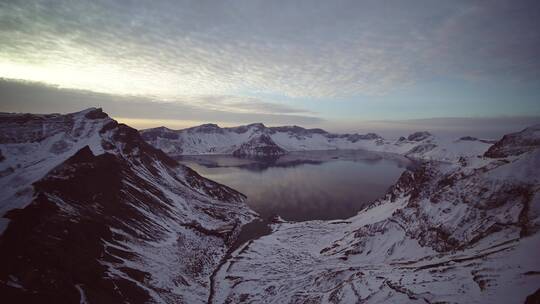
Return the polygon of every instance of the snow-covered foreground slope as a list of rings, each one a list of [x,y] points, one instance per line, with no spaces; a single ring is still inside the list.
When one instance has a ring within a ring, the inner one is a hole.
[[[142,136],[148,143],[172,156],[185,155],[214,154],[231,154],[241,156],[276,156],[289,152],[298,151],[363,149],[365,150],[397,153],[417,158],[447,161],[454,161],[463,155],[481,155],[491,146],[492,142],[469,137],[454,139],[439,138],[427,132],[418,132],[394,141],[386,140],[374,133],[362,134],[332,134],[320,129],[305,129],[297,126],[275,127],[267,127],[262,124],[254,124],[231,128],[221,128],[213,124],[207,124],[201,126],[180,130],[171,130],[163,127],[145,130],[141,131]]]
[[[297,223],[280,223],[273,225],[273,233],[248,243],[234,252],[228,262],[220,268],[215,278],[214,303],[506,303],[524,303],[527,298],[539,300],[540,274],[540,233],[540,144],[532,139],[540,134],[540,125],[506,137],[496,144],[497,151],[506,151],[505,155],[486,153],[488,157],[479,158],[468,150],[464,151],[455,163],[425,162],[412,171],[406,171],[386,196],[354,217],[343,221],[317,221]]]
[[[242,224],[250,221],[256,216],[244,203],[245,196],[229,188],[206,179],[144,142],[137,131],[114,121],[99,109],[90,109],[81,112],[63,115],[0,114],[0,185],[1,189],[0,206],[3,215],[4,230],[0,238],[0,299],[8,303],[205,303],[209,294],[209,277],[235,238]]]

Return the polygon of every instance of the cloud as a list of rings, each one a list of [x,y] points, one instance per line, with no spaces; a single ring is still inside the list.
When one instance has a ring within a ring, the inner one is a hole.
[[[75,112],[90,107],[102,107],[110,116],[122,118],[124,121],[136,123],[135,127],[142,126],[154,126],[167,125],[171,127],[178,126],[191,126],[195,124],[211,122],[221,123],[225,125],[236,125],[257,122],[262,122],[270,125],[283,124],[298,124],[311,125],[321,123],[322,119],[305,111],[287,106],[263,101],[253,98],[248,99],[232,96],[207,96],[198,101],[196,97],[190,97],[188,101],[179,100],[169,101],[151,100],[145,97],[131,96],[122,96],[71,89],[62,89],[37,83],[0,80],[0,111],[9,112],[51,113],[55,112],[64,113]]]
[[[273,94],[306,98],[329,98],[362,94],[384,94],[404,85],[432,77],[436,74],[464,77],[490,77],[494,74],[537,79],[539,66],[538,4],[532,1],[450,1],[445,3],[429,1],[285,1],[81,1],[36,1],[9,1],[0,3],[0,76],[44,82],[61,86],[115,94],[125,94],[172,99],[184,96],[241,96],[243,92]]]
[[[200,106],[194,106],[192,101],[161,102],[143,97],[129,97],[69,89],[62,89],[35,83],[0,80],[0,112],[59,113],[66,113],[78,111],[88,107],[101,107],[114,118],[136,128],[146,128],[164,126],[174,129],[181,129],[205,123],[217,123],[222,126],[233,126],[257,122],[262,122],[268,125],[297,125],[322,128],[332,132],[346,133],[355,132],[363,133],[375,132],[387,138],[396,138],[416,131],[427,130],[439,135],[454,137],[469,135],[484,138],[498,138],[507,133],[518,131],[531,125],[540,123],[540,116],[478,117],[450,117],[402,120],[365,120],[345,121],[325,120],[313,115],[302,115],[304,111],[258,100],[246,101],[242,98],[233,96],[207,96]],[[228,107],[238,110],[239,105],[215,106],[210,105],[220,103],[223,99],[230,100],[225,102],[252,103],[245,110],[229,111]]]
[[[448,17],[435,31],[434,40],[437,46],[429,50],[430,55],[438,59],[441,67],[452,72],[459,73],[470,79],[492,77],[512,77],[518,80],[539,79],[540,61],[537,56],[540,52],[540,18],[540,4],[536,1],[504,1],[498,0],[489,2],[479,1],[472,2],[469,6],[463,7],[458,13]]]
[[[257,98],[252,97],[225,95],[209,95],[207,96],[186,97],[182,100],[192,104],[196,104],[202,108],[220,111],[246,113],[271,114],[282,114],[284,115],[299,114],[317,115],[314,112],[289,106],[285,104],[281,104],[263,101]]]
[[[325,122],[323,125],[329,124],[330,127],[337,131],[346,130],[348,131],[353,130],[360,133],[371,132],[375,132],[387,138],[396,138],[400,136],[406,136],[412,132],[421,131],[427,131],[443,137],[456,138],[464,136],[473,136],[488,139],[498,139],[506,134],[516,132],[530,126],[535,125],[540,123],[540,116],[501,116],[497,117],[447,117],[401,120],[382,120],[360,121],[337,124],[332,126],[331,123]]]

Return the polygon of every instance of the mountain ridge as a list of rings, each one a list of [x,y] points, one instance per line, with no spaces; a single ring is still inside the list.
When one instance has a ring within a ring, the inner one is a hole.
[[[257,215],[244,204],[245,196],[237,191],[202,177],[144,141],[136,130],[115,121],[99,109],[89,109],[84,111],[63,115],[51,115],[5,114],[0,122],[0,128],[15,130],[14,134],[3,136],[0,141],[0,149],[5,158],[0,164],[3,173],[0,182],[5,189],[1,201],[4,219],[9,221],[0,237],[0,291],[4,300],[14,302],[43,302],[70,303],[82,301],[105,303],[115,303],[129,301],[133,303],[159,302],[204,302],[208,296],[207,286],[213,269],[233,243],[242,225],[253,220]]]
[[[347,220],[294,222],[276,221],[271,224],[271,233],[243,244],[233,252],[228,252],[242,227],[258,216],[244,204],[245,196],[234,190],[204,178],[189,168],[181,165],[137,131],[112,119],[100,109],[94,108],[65,115],[0,114],[0,185],[4,190],[0,198],[0,209],[6,224],[0,238],[0,293],[10,302],[113,303],[128,301],[132,303],[205,303],[250,302],[263,303],[387,303],[463,303],[522,303],[538,294],[540,262],[535,255],[540,241],[540,129],[537,125],[505,136],[494,143],[470,137],[444,140],[427,132],[418,132],[392,142],[369,135],[354,142],[338,135],[333,143],[399,154],[417,159],[418,165],[406,170],[385,196]],[[304,134],[297,128],[275,130],[272,137],[262,124],[235,130],[247,136],[238,138],[250,143],[242,148],[250,155],[259,153],[258,146],[270,150],[285,145],[290,149],[327,148],[328,141],[319,142],[321,131]],[[214,138],[221,140],[215,125],[191,131],[192,148]],[[218,153],[218,146],[202,152]]]
[[[374,133],[358,134],[339,134],[329,133],[321,129],[307,129],[297,126],[266,127],[261,123],[235,127],[221,128],[215,124],[208,124],[180,130],[173,130],[162,127],[144,130],[140,131],[144,139],[150,144],[162,150],[171,156],[217,154],[241,155],[245,157],[271,157],[290,152],[324,150],[353,150],[357,149],[400,154],[413,158],[438,160],[454,162],[463,154],[472,155],[481,155],[492,145],[492,141],[465,136],[457,139],[441,138],[426,131],[416,132],[396,140],[387,140]],[[255,139],[264,135],[271,140],[264,143]],[[256,151],[270,151],[267,153],[257,153]],[[272,148],[268,149],[269,144]]]

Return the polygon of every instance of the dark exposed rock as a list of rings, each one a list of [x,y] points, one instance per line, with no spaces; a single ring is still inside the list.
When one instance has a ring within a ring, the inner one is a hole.
[[[366,134],[347,134],[346,138],[350,141],[354,143],[360,140],[369,140],[382,139],[382,137],[377,134],[373,133],[368,133]]]
[[[160,223],[152,221],[131,204],[138,202],[145,204],[138,207],[150,210],[153,215],[164,219],[173,216],[171,206],[163,205],[168,199],[156,186],[155,182],[142,178],[137,173],[138,169],[153,172],[154,180],[160,180],[160,173],[150,159],[161,159],[166,165],[179,166],[161,152],[149,147],[143,154],[154,153],[142,158],[138,168],[133,166],[130,160],[108,153],[97,156],[86,146],[35,184],[36,198],[28,207],[8,213],[7,217],[11,219],[10,225],[0,239],[0,282],[7,282],[14,276],[25,289],[19,289],[0,284],[0,291],[8,296],[3,298],[9,302],[31,302],[35,299],[53,303],[79,302],[80,296],[76,286],[83,286],[85,295],[90,302],[103,303],[147,303],[149,299],[148,291],[135,284],[132,279],[146,284],[145,280],[151,274],[135,269],[121,267],[128,278],[111,278],[107,275],[108,269],[98,261],[103,260],[113,262],[136,257],[127,251],[104,247],[103,240],[121,247],[111,233],[111,229],[123,230],[141,240],[157,241],[163,233]],[[191,187],[216,199],[233,202],[243,199],[240,193],[203,178],[186,167],[186,180]],[[200,233],[213,237],[223,238],[224,242],[231,243],[231,232],[227,230],[217,232],[207,229],[192,220],[191,225]],[[124,129],[121,124],[117,140],[133,140],[132,128]],[[208,216],[226,219],[221,211],[208,209]],[[138,188],[125,186],[124,180]],[[128,147],[125,151],[134,151]]]
[[[107,114],[103,112],[101,108],[97,108],[89,111],[85,114],[85,118],[92,119],[102,119],[108,117],[108,115]]]
[[[192,170],[179,164],[164,153],[145,142],[136,130],[102,115],[100,110],[88,110],[83,112],[65,115],[10,115],[0,126],[22,135],[28,144],[37,139],[52,142],[50,156],[44,162],[52,159],[50,172],[33,183],[33,193],[28,205],[10,211],[4,216],[11,221],[0,238],[0,293],[5,303],[80,303],[85,296],[89,303],[141,303],[156,302],[156,297],[177,303],[185,302],[185,293],[174,292],[171,286],[156,285],[156,274],[149,264],[156,261],[141,248],[173,253],[169,266],[177,269],[166,282],[199,289],[198,293],[190,293],[204,299],[206,276],[220,256],[234,241],[242,221],[252,219],[253,215],[241,202],[246,198],[241,193],[202,177]],[[4,135],[3,140],[11,143],[20,139]],[[83,147],[70,156],[71,147]],[[59,141],[53,141],[50,137],[61,134]],[[158,262],[168,263],[165,254]],[[86,140],[91,146],[81,146]],[[179,250],[187,245],[191,250]],[[21,119],[29,124],[20,124]]]
[[[479,138],[469,136],[466,136],[459,138],[459,140],[468,141],[477,141],[478,139]]]
[[[74,122],[72,115],[64,115],[54,114],[44,115],[22,114],[11,114],[5,113],[0,115],[2,123],[0,126],[0,144],[32,142],[38,142],[49,136],[72,129]],[[45,121],[47,124],[47,128],[43,128]]]
[[[262,123],[251,123],[253,124],[249,124],[248,123],[247,128],[252,128],[258,130],[262,130],[266,129],[266,126]]]
[[[406,153],[406,155],[409,155],[414,156],[414,154],[419,154],[431,151],[432,150],[437,147],[435,144],[423,144],[416,146]]]
[[[262,134],[251,139],[247,142],[241,145],[238,149],[233,152],[233,155],[239,157],[250,157],[248,156],[262,157],[277,156],[282,155],[286,153],[286,151],[280,147],[266,134]]]
[[[196,189],[200,190],[207,195],[213,198],[226,201],[236,201],[241,200],[246,198],[245,195],[229,187],[205,178],[200,175],[195,171],[188,167],[184,167],[185,175],[186,180],[190,186]]]
[[[119,218],[128,218],[133,221],[142,220],[139,215],[122,202],[121,176],[130,170],[110,153],[95,157],[89,148],[85,147],[41,181],[35,184],[36,198],[28,207],[8,213],[11,223],[0,239],[0,281],[8,282],[10,276],[15,276],[24,288],[33,291],[29,293],[2,285],[2,290],[8,290],[12,298],[3,298],[9,302],[23,302],[38,299],[43,302],[68,303],[79,302],[80,296],[75,286],[79,284],[83,285],[87,297],[92,301],[110,303],[128,301],[136,303],[143,303],[148,300],[148,294],[128,280],[108,279],[106,274],[107,268],[99,263],[98,258],[114,258],[105,252],[102,239],[113,240],[109,227],[120,225]],[[61,197],[80,213],[76,220],[64,215],[52,197]],[[71,179],[54,178],[66,171],[75,172]],[[101,212],[96,214],[98,208]]]
[[[431,133],[430,133],[426,131],[422,131],[420,132],[416,132],[409,135],[407,139],[410,141],[421,141],[425,139],[426,139],[431,136]]]
[[[140,135],[147,141],[151,141],[155,140],[160,137],[165,139],[174,140],[179,138],[178,134],[176,132],[165,127],[160,127],[156,128],[144,130],[146,131]]]
[[[199,126],[191,128],[188,129],[189,132],[211,133],[223,133],[223,130],[216,124],[204,124]]]
[[[241,134],[253,129],[253,130],[261,132],[269,129],[263,124],[261,123],[254,123],[247,125],[243,126],[228,128],[226,128],[226,130],[230,130],[236,133]]]
[[[506,135],[487,150],[484,155],[485,157],[496,158],[501,158],[509,156],[514,156],[522,154],[538,148],[540,147],[540,124],[525,129],[519,132]]]
[[[527,297],[524,303],[527,304],[540,304],[540,287],[537,291],[532,294],[528,296]]]
[[[292,134],[306,136],[304,135],[319,134],[327,134],[329,133],[324,130],[319,128],[310,129],[306,129],[295,125],[296,126],[290,126],[272,127],[268,128],[274,132],[288,132]]]

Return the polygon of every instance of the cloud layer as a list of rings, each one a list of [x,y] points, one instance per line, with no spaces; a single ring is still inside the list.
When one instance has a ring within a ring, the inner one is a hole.
[[[62,89],[35,83],[7,81],[0,79],[0,90],[2,94],[0,98],[0,112],[57,113],[64,113],[75,112],[90,107],[101,107],[110,115],[137,128],[144,128],[161,126],[165,125],[171,128],[184,128],[205,123],[212,122],[227,126],[257,122],[261,122],[271,125],[288,125],[297,124],[309,126],[317,125],[323,122],[321,118],[311,115],[307,115],[302,111],[291,107],[265,103],[257,100],[246,101],[240,98],[233,98],[226,96],[203,97],[204,102],[195,104],[190,101],[161,102],[152,100],[145,97],[129,97],[71,89]],[[234,111],[222,106],[223,104],[234,107]],[[239,112],[238,107],[245,110]]]
[[[330,98],[363,94],[384,94],[398,87],[434,77],[455,77],[471,79],[495,77],[509,77],[517,80],[538,79],[540,67],[539,5],[534,1],[351,1],[122,1],[14,1],[0,2],[0,76],[44,82],[70,88],[86,89],[101,92],[150,96],[168,99],[190,96],[230,96],[218,107],[234,107],[234,102],[249,103],[249,101],[230,101],[235,96],[253,96],[260,93],[307,98]]]
[[[257,111],[266,113],[243,113],[236,110],[206,108],[183,102],[166,103],[151,101],[144,97],[127,97],[69,89],[60,89],[40,84],[0,80],[0,92],[2,92],[0,107],[0,112],[63,113],[79,111],[87,107],[101,107],[110,115],[119,121],[140,129],[161,126],[166,126],[173,129],[182,129],[210,122],[217,123],[221,126],[234,126],[256,122],[262,122],[268,125],[300,125],[306,127],[316,127],[339,133],[359,132],[360,133],[375,132],[387,138],[394,138],[405,136],[414,131],[427,130],[439,135],[455,138],[466,135],[495,139],[507,133],[518,131],[531,125],[540,123],[540,116],[490,117],[465,117],[398,120],[358,121],[346,121],[324,120],[315,116],[304,115],[297,110],[284,107],[277,107],[272,104],[268,107],[262,106]],[[208,100],[210,105],[215,102],[213,97]]]

